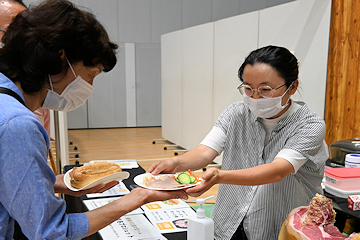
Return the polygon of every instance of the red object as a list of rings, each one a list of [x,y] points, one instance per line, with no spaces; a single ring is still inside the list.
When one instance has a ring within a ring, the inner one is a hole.
[[[349,196],[347,200],[348,202],[348,208],[352,210],[360,210],[360,195],[353,195]]]
[[[356,168],[352,167],[349,168],[345,167],[342,167],[338,168],[326,168],[324,172],[325,172],[325,177],[326,183],[338,189],[346,191],[355,191],[359,190],[360,192],[360,168]]]

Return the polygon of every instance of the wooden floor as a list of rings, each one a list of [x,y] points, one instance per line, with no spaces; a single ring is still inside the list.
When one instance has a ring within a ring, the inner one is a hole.
[[[167,150],[164,150],[164,145],[169,145],[173,143],[158,141],[153,144],[153,139],[162,139],[161,134],[161,127],[148,127],[144,128],[126,128],[104,129],[93,129],[71,130],[68,131],[69,140],[78,148],[74,151],[73,147],[68,148],[70,152],[79,152],[78,162],[85,163],[94,160],[109,160],[132,159],[136,159],[139,165],[146,170],[151,164],[162,159],[170,158],[174,156],[174,150],[178,148],[171,147],[167,147]],[[216,185],[200,197],[207,197],[213,195],[217,196],[218,186]],[[204,171],[200,170],[195,173],[200,176],[201,176]],[[76,163],[73,159],[69,164]],[[192,201],[196,198],[191,198],[188,200]],[[70,159],[75,156],[70,155]]]

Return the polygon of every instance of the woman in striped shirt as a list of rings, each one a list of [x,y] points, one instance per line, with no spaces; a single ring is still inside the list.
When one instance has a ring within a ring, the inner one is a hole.
[[[326,129],[324,120],[314,113],[310,111],[304,102],[294,101],[290,97],[296,92],[298,85],[298,62],[295,56],[285,48],[274,46],[266,46],[250,53],[238,71],[238,75],[242,83],[238,88],[245,100],[234,103],[227,107],[219,117],[213,128],[197,148],[182,155],[155,163],[149,167],[148,171],[154,174],[165,173],[173,173],[189,169],[194,170],[202,168],[211,163],[216,156],[223,152],[223,160],[221,170],[210,168],[202,176],[204,180],[200,185],[186,190],[189,195],[197,197],[206,191],[215,184],[220,184],[218,196],[212,216],[215,223],[215,239],[219,240],[238,239],[246,239],[253,240],[262,239],[273,240],[277,239],[281,226],[287,215],[293,208],[303,205],[307,205],[316,193],[322,193],[321,183],[323,176],[325,162],[328,158],[328,149],[324,139]]]

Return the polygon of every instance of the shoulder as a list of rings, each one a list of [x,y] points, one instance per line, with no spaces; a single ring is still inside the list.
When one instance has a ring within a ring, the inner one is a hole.
[[[232,115],[238,115],[249,114],[250,112],[250,110],[248,106],[243,101],[239,101],[231,104],[222,112],[225,113]]]
[[[18,106],[20,107],[15,107],[7,109],[5,113],[0,116],[0,130],[2,133],[13,134],[18,137],[20,133],[22,137],[27,133],[31,133],[33,134],[37,132],[43,134],[41,130],[42,126],[38,120],[35,114],[31,112],[31,111],[24,107]]]
[[[323,128],[325,128],[325,123],[324,119],[314,112],[311,111],[305,103],[301,102],[296,102],[302,106],[294,113],[288,117],[289,119],[289,121],[296,123],[303,126],[320,126]]]

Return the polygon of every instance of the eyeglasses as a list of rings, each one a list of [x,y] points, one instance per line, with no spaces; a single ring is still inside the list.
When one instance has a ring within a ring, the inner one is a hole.
[[[1,29],[0,30],[1,32],[6,33],[6,31]]]
[[[255,91],[258,91],[258,94],[263,97],[266,98],[272,98],[273,96],[273,92],[277,90],[286,85],[287,84],[284,84],[274,89],[269,86],[261,86],[257,89],[254,89],[249,86],[250,85],[241,84],[238,88],[239,92],[244,96],[246,96],[251,97]]]

